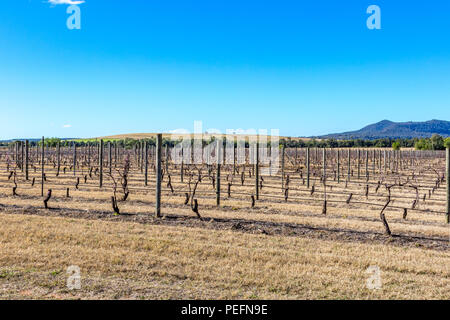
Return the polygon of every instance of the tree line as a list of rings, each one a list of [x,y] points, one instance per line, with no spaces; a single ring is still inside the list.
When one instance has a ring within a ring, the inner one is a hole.
[[[416,138],[408,139],[404,138],[400,139],[385,138],[372,140],[359,139],[347,140],[325,139],[320,140],[314,139],[307,140],[299,138],[281,138],[278,143],[285,147],[295,148],[293,147],[303,148],[307,147],[314,148],[392,148],[396,150],[403,148],[413,148],[417,150],[443,150],[447,147],[450,147],[450,138],[445,138],[435,133],[431,138]],[[96,139],[80,140],[63,140],[59,138],[45,138],[44,143],[46,147],[56,147],[59,143],[61,147],[69,147],[74,145],[78,146],[97,145],[100,141]],[[122,139],[104,139],[105,145],[109,142],[126,149],[132,149],[139,146],[142,142],[146,142],[150,146],[156,146],[156,138],[153,137],[139,140],[130,138]],[[181,140],[175,140],[164,138],[162,145],[172,147],[181,142]],[[203,139],[203,145],[206,145],[216,140],[214,136],[207,140]],[[0,143],[1,146],[12,146],[16,141]],[[31,141],[30,146],[41,145],[42,141]],[[249,144],[247,140],[245,144],[247,148]],[[270,142],[267,142],[268,146],[270,146]]]
[[[443,150],[447,147],[450,147],[450,137],[445,139],[441,135],[435,134],[430,138],[414,138],[408,139],[404,138],[400,139],[385,138],[372,140],[357,139],[349,140],[326,139],[320,140],[313,139],[309,140],[295,140],[291,138],[284,139],[280,139],[280,144],[281,144],[287,147],[299,147],[322,148],[391,148],[395,149],[406,148],[413,148],[417,150]]]

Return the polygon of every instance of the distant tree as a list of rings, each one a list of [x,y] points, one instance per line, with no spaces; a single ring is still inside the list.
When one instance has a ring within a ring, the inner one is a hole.
[[[396,142],[392,143],[392,149],[395,150],[399,150],[401,149],[401,145],[399,141],[394,141]]]
[[[447,148],[450,148],[450,137],[449,137],[447,138],[446,138],[444,142],[444,146]]]
[[[334,139],[328,139],[326,142],[326,146],[329,148],[335,148],[339,146],[338,142]]]
[[[417,140],[414,145],[415,149],[418,150],[431,150],[432,148],[431,143],[429,139],[425,139],[424,138]]]
[[[301,139],[297,141],[297,147],[304,148],[302,147],[306,147],[307,144]]]
[[[60,142],[63,146],[65,142],[61,142],[61,139],[57,138],[45,138],[44,141],[44,145],[48,147],[56,147],[57,143]],[[38,143],[38,144],[40,147],[42,142],[40,140]]]
[[[444,141],[443,137],[437,134],[433,134],[430,140],[431,140],[432,151],[433,150],[443,150],[444,148]]]

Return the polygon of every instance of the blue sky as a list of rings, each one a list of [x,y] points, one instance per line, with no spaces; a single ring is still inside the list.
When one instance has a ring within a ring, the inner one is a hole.
[[[253,1],[234,0],[218,1],[85,0],[81,6],[81,30],[69,30],[66,26],[68,5],[51,5],[45,0],[6,0],[1,2],[0,19],[0,139],[47,136],[86,137],[125,133],[167,131],[182,128],[193,131],[193,120],[203,120],[203,129],[280,129],[280,135],[305,136],[352,130],[383,119],[397,121],[450,120],[450,1],[377,0]],[[368,30],[366,8],[373,3],[381,8],[381,30]]]

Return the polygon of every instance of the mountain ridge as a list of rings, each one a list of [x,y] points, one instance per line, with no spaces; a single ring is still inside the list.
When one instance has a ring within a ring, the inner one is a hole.
[[[411,121],[407,122],[395,122],[388,120],[383,120],[374,124],[370,124],[358,130],[340,133],[336,133],[319,136],[316,138],[327,139],[335,139],[342,140],[361,139],[370,140],[388,138],[394,139],[403,138],[407,139],[416,138],[429,138],[434,134],[438,134],[444,137],[450,137],[450,121],[432,119],[428,121],[420,122],[415,122]]]

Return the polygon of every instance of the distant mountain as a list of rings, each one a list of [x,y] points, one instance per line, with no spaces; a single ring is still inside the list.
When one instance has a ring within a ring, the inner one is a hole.
[[[377,123],[369,125],[359,130],[355,131],[325,135],[317,138],[327,139],[331,139],[331,138],[340,140],[351,139],[366,139],[370,140],[384,138],[430,138],[434,133],[446,137],[450,136],[450,122],[441,120],[432,120],[424,122],[393,122],[388,120],[384,120]]]

